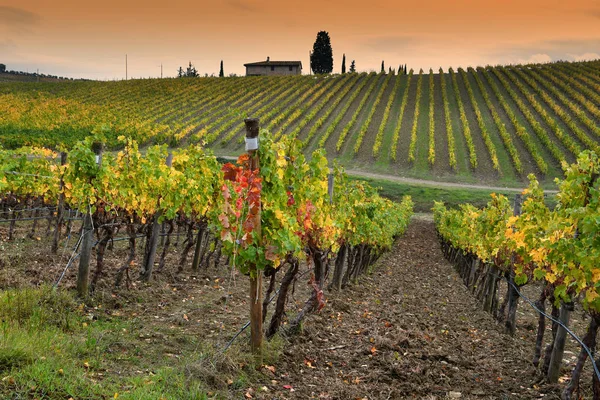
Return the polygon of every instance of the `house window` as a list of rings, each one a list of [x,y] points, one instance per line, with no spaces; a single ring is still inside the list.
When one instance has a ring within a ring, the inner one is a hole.
[[[289,71],[292,72],[293,70],[293,66],[289,66]]]
[[[275,66],[271,66],[271,71],[275,71]]]

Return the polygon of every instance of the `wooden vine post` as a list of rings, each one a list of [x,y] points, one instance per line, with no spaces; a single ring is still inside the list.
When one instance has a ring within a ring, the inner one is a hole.
[[[509,285],[508,290],[508,312],[505,324],[505,333],[507,333],[514,336],[516,329],[516,312],[518,304],[519,295],[515,287],[515,272],[513,267],[514,265],[514,254],[512,257],[510,270],[508,274]],[[520,193],[515,196],[513,215],[518,216],[521,214],[522,197]]]
[[[61,173],[61,177],[59,185],[59,196],[57,210],[57,215],[55,228],[53,240],[52,249],[51,250],[53,254],[57,254],[61,234],[64,221],[64,209],[65,199],[63,191],[64,183],[63,177]],[[65,165],[67,161],[67,152],[61,152],[61,166]]]
[[[91,205],[85,205],[89,209],[85,211],[82,233],[82,237],[80,257],[77,279],[77,292],[79,297],[86,298],[89,292],[89,268],[93,243],[93,234],[94,230],[93,225],[92,214],[89,208]],[[96,142],[92,144],[92,149],[96,157],[96,164],[101,167],[102,158],[103,144]]]
[[[143,267],[141,275],[141,279],[144,281],[150,281],[153,269],[160,232],[159,233],[160,225],[159,220],[162,216],[162,210],[158,210],[154,216],[151,231],[147,241],[145,255],[143,263]],[[166,159],[166,163],[167,167],[172,168],[173,153],[169,153]],[[160,198],[157,203],[160,207]]]
[[[571,302],[569,303],[562,303],[560,309],[559,320],[564,326],[559,325],[557,333],[554,342],[547,377],[548,383],[554,383],[558,382],[564,351],[567,333],[566,329],[563,327],[569,325],[570,316],[574,306]]]
[[[552,350],[549,367],[546,380],[550,383],[554,383],[558,382],[564,351],[567,332],[567,328],[569,324],[570,316],[574,309],[574,305],[572,301],[570,302],[562,302],[560,310],[559,320],[563,325],[559,325]],[[590,200],[590,190],[594,185],[599,176],[595,173],[591,175],[590,180],[584,188],[585,197],[583,206],[588,207]],[[591,340],[588,336],[593,335],[594,338],[593,343],[595,343],[595,333],[597,326],[592,329],[592,325],[590,322],[590,331],[584,340]],[[579,226],[575,231],[575,240],[579,235]],[[594,398],[598,398],[594,383]],[[579,378],[576,374],[575,379]],[[568,395],[562,398],[568,398]],[[592,343],[587,344],[589,347]]]
[[[263,319],[262,314],[262,272],[255,263],[249,266],[250,280],[250,316],[251,338],[251,349],[260,359],[262,364]],[[258,142],[259,130],[259,119],[245,119],[246,133],[246,150],[248,151],[251,171],[259,170]],[[257,237],[261,238],[261,214],[260,209],[256,215],[255,229],[258,234]]]

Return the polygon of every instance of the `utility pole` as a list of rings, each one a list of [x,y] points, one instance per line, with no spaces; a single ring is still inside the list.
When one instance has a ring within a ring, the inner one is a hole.
[[[163,65],[161,62],[161,79],[163,79]]]
[[[125,63],[126,65],[126,80],[128,80],[128,66],[127,53],[125,59],[126,63]]]

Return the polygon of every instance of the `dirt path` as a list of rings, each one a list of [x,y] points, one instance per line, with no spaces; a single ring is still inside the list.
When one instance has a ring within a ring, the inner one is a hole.
[[[292,338],[275,368],[271,382],[264,382],[268,390],[257,397],[267,399],[397,399],[407,398],[430,399],[458,398],[494,399],[511,398],[526,399],[543,397],[547,399],[559,398],[555,387],[539,387],[535,371],[528,361],[532,350],[529,341],[504,335],[490,315],[482,311],[440,252],[432,221],[415,219],[404,236],[400,238],[393,250],[377,263],[373,274],[361,278],[360,284],[329,296],[327,305],[320,314],[312,317],[305,323],[303,334]]]
[[[419,185],[429,186],[441,188],[472,189],[488,190],[492,191],[507,192],[513,192],[518,193],[522,192],[525,187],[521,188],[515,188],[461,183],[442,181],[436,181],[390,175],[373,173],[359,170],[347,169],[346,173],[351,176],[365,178],[391,181],[399,183]],[[233,161],[238,159],[237,157],[227,156],[219,156],[222,158]],[[557,193],[557,190],[545,190],[546,193]]]
[[[525,187],[521,188],[516,188],[493,186],[482,185],[462,183],[458,183],[443,181],[434,181],[412,178],[389,175],[379,174],[356,170],[348,169],[346,173],[352,176],[391,181],[394,182],[409,184],[422,185],[443,188],[472,189],[476,189],[506,192],[515,192],[517,193],[522,192]],[[548,193],[556,193],[556,190],[544,190]]]

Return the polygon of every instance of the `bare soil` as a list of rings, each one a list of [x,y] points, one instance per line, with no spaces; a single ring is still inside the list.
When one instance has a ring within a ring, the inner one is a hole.
[[[167,265],[150,285],[136,281],[137,270],[134,266],[131,275],[134,280],[129,288],[113,289],[114,273],[126,257],[126,242],[117,242],[113,251],[107,252],[107,269],[96,295],[98,307],[88,309],[91,316],[130,321],[131,331],[118,337],[109,347],[119,347],[119,357],[113,361],[108,354],[105,374],[129,375],[168,366],[181,368],[190,378],[202,380],[208,388],[209,398],[308,399],[559,399],[579,349],[573,341],[568,341],[559,385],[547,385],[532,364],[537,316],[523,301],[519,304],[516,336],[506,335],[491,315],[485,312],[464,286],[454,269],[442,256],[430,216],[415,217],[405,235],[399,238],[392,250],[379,259],[370,273],[339,292],[326,292],[327,303],[322,312],[307,317],[299,334],[278,336],[266,346],[270,352],[278,352],[280,356],[267,355],[262,365],[254,367],[248,361],[249,331],[242,332],[230,350],[223,352],[224,347],[248,319],[248,279],[222,264],[217,269],[213,265],[191,274],[188,265],[183,273],[175,273],[180,246],[169,256]],[[0,229],[2,243],[0,288],[36,286],[46,282],[53,283],[62,270],[69,255],[49,257],[50,240],[46,240],[40,226],[41,240],[22,239],[27,227],[21,227],[16,241],[6,242],[6,227]],[[308,266],[303,265],[287,307],[290,321],[310,295]],[[582,336],[586,327],[582,311],[577,309],[572,318],[572,328]],[[582,395],[589,397],[590,369],[588,364],[582,376]],[[74,287],[76,265],[66,273],[61,288]],[[534,299],[539,288],[528,284],[523,291]]]
[[[455,398],[491,399],[509,398],[513,399],[559,398],[560,387],[542,384],[537,372],[530,362],[533,351],[533,314],[519,314],[517,335],[513,337],[503,334],[501,328],[489,314],[482,311],[440,252],[432,221],[416,219],[391,252],[379,261],[371,275],[361,278],[359,283],[340,293],[330,294],[325,309],[305,323],[303,333],[292,338],[275,368],[272,381],[265,383],[269,391],[258,396],[263,399],[432,399]]]

